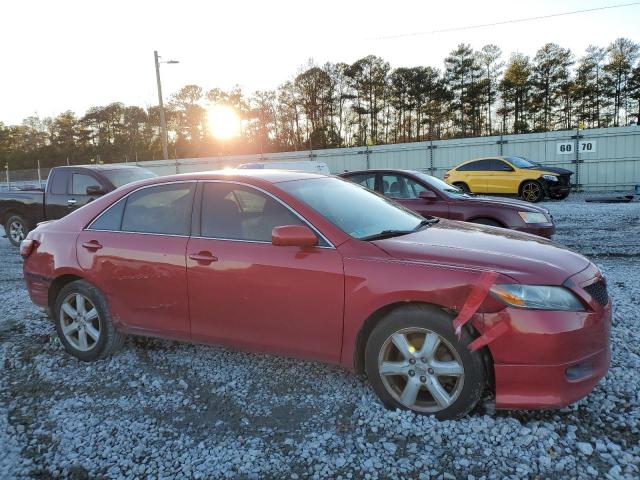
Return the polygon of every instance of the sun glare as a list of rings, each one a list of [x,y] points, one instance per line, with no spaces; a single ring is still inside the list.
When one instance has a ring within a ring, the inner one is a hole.
[[[232,138],[238,135],[240,130],[240,120],[236,112],[231,107],[220,105],[216,105],[208,110],[208,123],[211,134],[216,138],[223,140]]]

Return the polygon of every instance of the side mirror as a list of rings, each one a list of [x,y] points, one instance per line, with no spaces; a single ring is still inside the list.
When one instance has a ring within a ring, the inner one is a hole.
[[[276,246],[288,246],[309,247],[317,245],[318,239],[312,230],[306,226],[300,225],[287,225],[283,226],[274,227],[272,231],[272,244]]]
[[[426,200],[433,201],[431,200],[435,200],[439,197],[433,191],[429,190],[427,190],[420,192],[419,197],[420,198]]]
[[[88,186],[86,189],[86,194],[95,196],[104,195],[106,192],[103,187],[95,185],[91,185],[93,186]]]

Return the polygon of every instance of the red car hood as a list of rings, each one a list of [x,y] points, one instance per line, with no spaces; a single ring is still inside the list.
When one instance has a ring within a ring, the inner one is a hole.
[[[543,207],[519,200],[510,198],[477,196],[468,196],[466,197],[461,197],[454,200],[457,202],[471,203],[476,204],[481,203],[487,205],[503,207],[509,207],[519,211],[548,213],[548,210]]]
[[[536,236],[504,229],[448,220],[441,221],[421,231],[401,236],[372,242],[393,257],[404,260],[497,271],[525,284],[560,285],[569,277],[585,269],[590,263],[586,258],[546,239]]]

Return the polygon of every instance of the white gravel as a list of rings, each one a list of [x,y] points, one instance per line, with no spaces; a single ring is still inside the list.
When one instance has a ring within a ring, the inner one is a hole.
[[[301,478],[494,478],[515,477],[578,478],[638,478],[640,474],[640,278],[640,203],[621,205],[590,205],[574,194],[567,201],[546,203],[560,225],[556,240],[590,256],[606,274],[616,306],[612,334],[613,357],[611,370],[590,396],[570,407],[558,411],[491,412],[480,407],[466,419],[442,422],[405,412],[384,410],[365,380],[339,368],[320,364],[165,341],[129,338],[123,350],[112,358],[89,364],[78,362],[63,351],[48,320],[30,303],[22,278],[20,257],[5,239],[0,239],[0,470],[0,478],[142,478],[253,478],[276,477]]]

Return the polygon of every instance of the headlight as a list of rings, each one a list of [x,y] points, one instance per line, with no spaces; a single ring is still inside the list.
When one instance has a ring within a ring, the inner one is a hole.
[[[552,175],[545,174],[540,177],[545,180],[554,182],[558,181],[558,178],[556,176]]]
[[[546,223],[548,222],[548,218],[545,214],[536,212],[518,212],[519,215],[525,223],[529,224]]]
[[[573,293],[564,287],[558,286],[544,286],[512,284],[499,284],[492,287],[491,292],[500,299],[509,305],[520,308],[547,310],[576,311],[584,311],[583,305]]]

